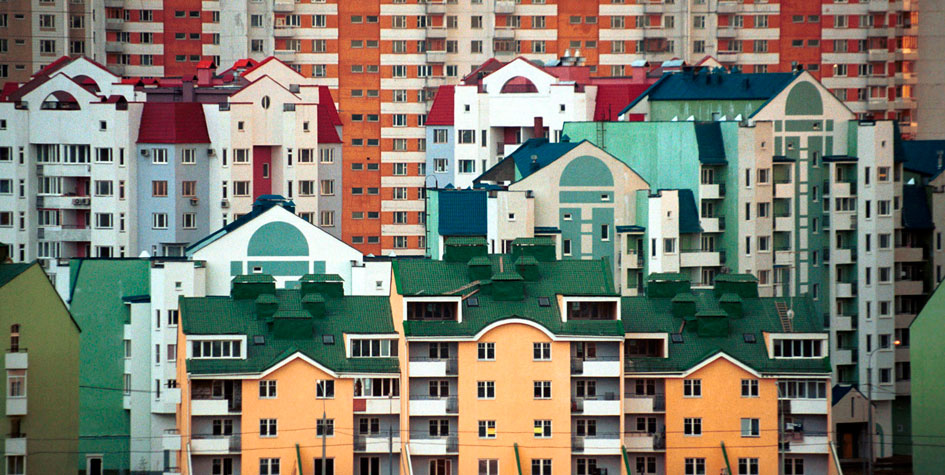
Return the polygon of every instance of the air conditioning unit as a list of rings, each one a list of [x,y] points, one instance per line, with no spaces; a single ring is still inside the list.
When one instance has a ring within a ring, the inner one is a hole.
[[[289,87],[289,91],[292,93],[299,93],[300,91],[300,85],[298,84],[290,84]]]
[[[229,203],[228,200],[224,199],[222,199],[220,204],[221,208],[227,208],[229,207]]]
[[[150,155],[150,151],[148,149],[144,149],[141,151],[141,155],[145,157],[147,157]]]
[[[194,206],[198,205],[199,201],[199,199],[197,198],[190,198],[190,203],[193,207]]]

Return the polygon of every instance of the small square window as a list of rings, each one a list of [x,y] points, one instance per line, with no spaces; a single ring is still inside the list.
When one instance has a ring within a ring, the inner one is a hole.
[[[546,297],[538,297],[538,305],[541,307],[550,307],[550,298]]]
[[[325,334],[327,335],[322,335],[323,344],[326,345],[334,345],[334,337],[333,335],[329,335]]]
[[[474,297],[470,297],[466,300],[467,306],[468,307],[479,307],[479,301],[478,297],[472,296]]]

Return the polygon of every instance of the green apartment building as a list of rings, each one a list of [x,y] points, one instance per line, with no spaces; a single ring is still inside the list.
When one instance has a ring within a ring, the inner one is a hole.
[[[6,386],[0,405],[4,410],[0,430],[4,451],[3,473],[10,475],[34,474],[74,474],[79,431],[79,349],[80,329],[39,264],[0,264],[0,331],[4,332],[4,367],[6,374]]]
[[[913,462],[913,474],[938,473],[945,464],[945,451],[942,446],[945,439],[945,414],[942,410],[941,398],[942,394],[942,382],[945,377],[945,361],[942,350],[942,342],[945,337],[945,286],[940,284],[911,326],[912,378],[912,405],[911,409],[913,438],[912,448]]]

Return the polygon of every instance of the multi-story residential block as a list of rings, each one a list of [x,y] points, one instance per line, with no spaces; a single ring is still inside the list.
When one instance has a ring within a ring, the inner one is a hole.
[[[79,356],[80,330],[39,264],[5,263],[7,257],[0,255],[0,324],[4,330],[4,365],[5,383],[1,420],[4,474],[48,473],[75,473],[75,462],[79,431]]]
[[[914,473],[935,472],[941,464],[945,463],[939,442],[944,436],[941,413],[935,410],[937,403],[936,385],[945,371],[940,353],[936,348],[941,340],[943,326],[942,317],[945,312],[945,286],[939,285],[909,329],[911,333],[910,341],[902,342],[909,346],[913,356],[912,375],[912,390],[911,425],[915,435],[911,442]]]
[[[181,298],[178,359],[188,363],[177,368],[183,396],[179,414],[181,473],[320,473],[401,473],[399,346],[387,296],[344,296],[344,283],[338,275],[312,274],[301,277],[299,289],[277,289],[272,275],[258,274],[234,277],[231,295]]]
[[[531,138],[545,138],[556,143],[561,140],[561,131],[565,122],[616,119],[616,112],[646,89],[647,83],[635,83],[630,79],[603,82],[590,78],[589,67],[573,65],[539,66],[523,58],[518,58],[506,64],[491,59],[471,73],[459,85],[440,86],[426,122],[427,158],[426,162],[428,186],[466,188],[472,185],[473,180]],[[636,75],[646,77],[644,69],[639,67]]]
[[[96,17],[94,10],[102,8],[96,1],[47,1],[13,0],[5,4],[0,16],[0,81],[26,82],[36,73],[65,55],[87,55],[105,63],[104,46],[100,41],[104,34],[104,23],[102,17]]]
[[[158,473],[172,473],[182,468],[178,465],[181,440],[191,432],[181,432],[176,415],[181,399],[178,371],[185,371],[179,356],[180,298],[228,295],[234,275],[264,273],[281,287],[296,287],[305,274],[329,272],[339,276],[338,288],[345,294],[388,296],[391,264],[381,261],[366,262],[359,252],[293,213],[292,201],[260,200],[253,211],[191,245],[186,251],[186,257],[159,257],[139,259],[73,259],[69,269],[58,272],[60,284],[60,290],[71,302],[71,309],[86,330],[82,335],[81,435],[79,469],[90,475],[126,470],[143,470]],[[199,469],[197,473],[213,473]]]
[[[81,257],[124,257],[147,252],[151,255],[180,256],[189,243],[251,211],[255,198],[276,193],[294,199],[299,215],[340,237],[342,174],[340,120],[327,87],[317,86],[277,60],[243,63],[216,77],[209,67],[201,69],[195,81],[123,81],[92,61],[63,59],[4,97],[0,105],[0,169],[6,172],[0,182],[0,235],[17,261]]]

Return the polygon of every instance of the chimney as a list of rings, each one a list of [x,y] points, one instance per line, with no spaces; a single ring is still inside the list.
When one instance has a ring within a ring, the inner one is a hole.
[[[533,134],[535,138],[544,138],[544,134],[543,119],[542,117],[534,117],[534,130]]]
[[[203,65],[203,67],[197,69],[197,87],[208,87],[212,86],[212,80],[214,73],[213,67],[205,67],[208,65]]]
[[[182,97],[181,102],[194,102],[195,93],[194,92],[194,82],[192,78],[190,79],[186,79],[182,81]]]

